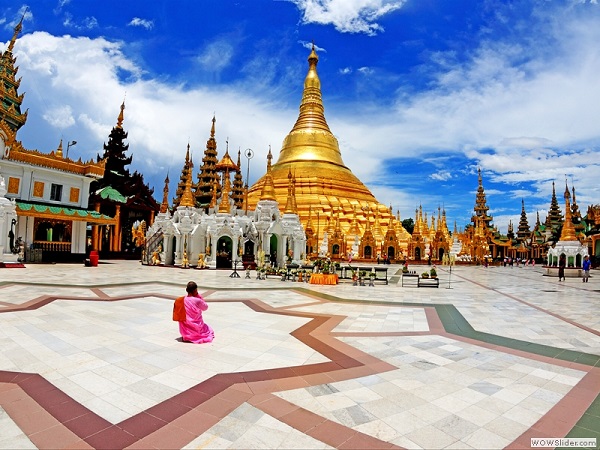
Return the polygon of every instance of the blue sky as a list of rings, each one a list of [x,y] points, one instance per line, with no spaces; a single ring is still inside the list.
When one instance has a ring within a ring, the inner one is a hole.
[[[283,139],[296,121],[311,41],[317,47],[326,119],[339,141],[344,163],[370,188],[380,202],[391,205],[405,218],[412,217],[419,204],[430,215],[444,206],[450,225],[464,226],[473,214],[478,166],[482,169],[484,185],[494,222],[504,234],[510,219],[517,227],[523,198],[531,227],[538,210],[543,221],[549,206],[553,180],[562,205],[565,178],[575,186],[581,211],[600,201],[598,152],[600,148],[600,6],[597,1],[329,0],[179,0],[128,1],[46,0],[23,2],[8,0],[0,5],[0,46],[5,49],[15,24],[26,10],[22,33],[15,47],[29,121],[17,135],[26,147],[46,152],[56,148],[60,139],[77,141],[69,156],[88,160],[100,152],[116,120],[122,100],[126,102],[124,127],[129,133],[132,169],[142,173],[160,201],[165,174],[170,173],[172,197],[180,174],[188,141],[198,168],[215,113],[219,155],[223,154],[228,140],[230,153],[252,147],[256,155],[249,165],[251,183],[264,173],[269,145],[277,158]]]

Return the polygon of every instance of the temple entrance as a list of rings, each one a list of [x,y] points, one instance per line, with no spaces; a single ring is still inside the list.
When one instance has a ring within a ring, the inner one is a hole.
[[[270,262],[272,267],[278,267],[278,257],[277,253],[278,243],[278,239],[277,235],[272,234],[270,238],[270,251],[269,260]]]
[[[369,246],[365,246],[364,249],[364,257],[365,259],[369,259],[372,258],[372,248]]]
[[[228,236],[223,236],[219,238],[217,243],[216,262],[216,269],[232,269],[232,250],[233,244],[232,239]]]
[[[242,257],[242,264],[245,270],[248,267],[253,270],[256,269],[256,265],[254,251],[255,245],[253,241],[249,240],[244,243],[244,253]]]
[[[445,252],[444,248],[440,248],[438,254],[438,260],[441,261],[443,260],[443,255],[444,257]]]
[[[415,250],[415,260],[421,260],[421,251],[420,247],[416,247]]]
[[[340,252],[340,248],[339,244],[334,244],[332,247],[332,255],[337,258],[338,257],[339,257]]]
[[[392,246],[391,246],[387,248],[387,251],[388,261],[394,260],[395,258],[395,248]]]

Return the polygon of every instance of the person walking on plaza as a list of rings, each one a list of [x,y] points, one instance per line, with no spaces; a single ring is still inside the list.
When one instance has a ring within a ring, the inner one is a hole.
[[[561,254],[559,258],[558,268],[558,273],[559,281],[563,281],[565,280],[565,276],[566,258],[564,254]]]
[[[186,287],[187,296],[176,298],[173,311],[173,320],[179,322],[179,327],[183,342],[200,343],[206,343],[211,342],[214,338],[214,332],[212,328],[204,322],[202,313],[208,309],[208,305],[199,293],[195,282],[189,281]]]
[[[591,260],[590,260],[588,255],[587,254],[584,258],[582,266],[583,272],[583,282],[587,282],[589,281],[589,277],[591,265]]]

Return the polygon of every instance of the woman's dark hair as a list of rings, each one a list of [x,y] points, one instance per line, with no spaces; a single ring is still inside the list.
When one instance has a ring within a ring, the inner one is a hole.
[[[186,287],[186,292],[190,294],[194,293],[197,289],[197,284],[193,281],[189,281]]]

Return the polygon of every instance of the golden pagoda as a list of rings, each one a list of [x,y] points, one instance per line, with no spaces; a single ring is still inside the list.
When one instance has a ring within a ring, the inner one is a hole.
[[[346,240],[347,248],[351,248],[357,234],[360,238],[365,231],[368,220],[381,241],[391,223],[391,214],[388,207],[378,202],[371,192],[351,171],[343,162],[337,139],[330,130],[325,118],[321,92],[321,86],[317,71],[318,57],[313,46],[308,59],[308,72],[304,81],[304,88],[297,121],[283,142],[277,162],[272,166],[271,174],[275,198],[281,206],[286,205],[289,186],[288,174],[294,173],[294,196],[298,214],[305,229],[308,224],[310,214],[312,229],[317,235],[318,242],[322,242],[323,236],[327,229],[333,227],[339,216],[339,227]],[[252,211],[260,199],[267,176],[266,174],[249,189],[247,205]],[[371,249],[371,258],[375,257],[383,242],[376,242],[378,249]],[[335,254],[335,250],[331,244],[329,252],[333,258],[347,256],[340,254]],[[356,220],[354,231],[350,232],[354,219]],[[367,255],[356,255],[360,258]]]

